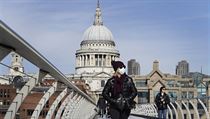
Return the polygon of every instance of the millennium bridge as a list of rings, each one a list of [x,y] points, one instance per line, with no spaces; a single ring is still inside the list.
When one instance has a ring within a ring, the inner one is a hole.
[[[7,119],[18,119],[18,111],[26,98],[31,93],[33,93],[33,89],[39,86],[38,84],[42,83],[45,76],[48,75],[52,76],[57,82],[50,87],[45,90],[35,109],[30,113],[32,119],[46,118],[47,119],[55,118],[56,119],[98,119],[109,118],[108,115],[104,115],[104,117],[99,117],[97,109],[96,102],[90,96],[85,93],[74,84],[57,68],[51,63],[40,53],[34,48],[24,39],[15,32],[4,23],[0,20],[0,59],[2,67],[13,68],[1,62],[12,52],[15,52],[38,68],[37,76],[32,76],[28,75],[28,80],[19,90],[14,97],[13,101],[9,103],[7,107],[3,108],[1,103],[0,105],[0,109],[4,109],[6,110],[2,118]],[[210,97],[206,96],[204,97],[187,99],[185,100],[180,100],[172,101],[168,106],[168,110],[167,117],[170,119],[210,119],[210,112],[209,107],[210,101]],[[150,118],[153,119],[157,118],[157,110],[155,104],[138,104],[135,109],[132,110],[129,119],[146,119]],[[41,117],[41,113],[50,98],[59,90],[59,93],[52,104],[50,105],[45,117]]]

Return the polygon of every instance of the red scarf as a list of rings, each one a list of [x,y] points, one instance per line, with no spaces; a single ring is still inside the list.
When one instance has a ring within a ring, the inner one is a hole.
[[[113,76],[114,80],[115,78],[114,83],[114,96],[119,95],[117,94],[122,93],[123,89],[123,83],[126,76],[126,74],[121,75],[120,77],[116,76]]]

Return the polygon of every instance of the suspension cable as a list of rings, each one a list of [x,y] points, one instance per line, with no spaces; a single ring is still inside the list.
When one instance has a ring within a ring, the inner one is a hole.
[[[38,79],[37,78],[23,72],[19,71],[16,70],[10,66],[5,64],[1,62],[0,63],[1,65],[7,67],[7,68],[15,70],[17,72],[18,72],[25,75],[34,79]]]

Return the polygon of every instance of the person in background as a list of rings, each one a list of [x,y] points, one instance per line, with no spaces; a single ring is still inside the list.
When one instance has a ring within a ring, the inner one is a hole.
[[[156,105],[158,109],[158,118],[161,119],[166,119],[167,111],[167,106],[168,106],[170,102],[170,98],[169,97],[166,93],[166,91],[165,87],[161,87],[160,90],[160,92],[156,95],[155,102]]]
[[[135,98],[137,94],[137,90],[133,82],[132,78],[128,76],[125,72],[125,70],[126,66],[120,61],[112,61],[111,63],[113,68],[115,72],[113,76],[109,79],[108,80],[103,90],[102,94],[104,98],[109,104],[109,111],[111,118],[112,119],[128,119],[129,116],[132,108],[134,108],[136,103],[135,104],[134,98]]]
[[[103,117],[105,115],[106,111],[106,100],[101,96],[103,95],[99,95],[99,100],[98,98],[97,106],[99,109],[99,113],[100,117]]]

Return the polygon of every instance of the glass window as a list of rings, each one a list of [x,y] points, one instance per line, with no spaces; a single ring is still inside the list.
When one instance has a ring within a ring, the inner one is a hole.
[[[187,98],[187,92],[184,91],[184,93],[183,91],[181,96],[182,98],[183,99]]]
[[[3,91],[4,90],[0,89],[0,97],[3,97]]]
[[[176,101],[177,99],[177,93],[175,92],[168,92],[168,94],[170,98],[171,101]]]
[[[32,116],[34,110],[28,109],[27,111],[27,115],[30,116]]]
[[[7,93],[7,97],[10,97],[10,89],[6,90],[9,91]]]
[[[198,97],[201,97],[206,96],[206,88],[204,84],[199,84],[197,87]]]
[[[139,80],[141,81],[136,81],[136,87],[146,87],[147,85],[147,81],[145,80]]]
[[[194,96],[194,92],[189,92],[188,94],[188,98],[193,98]]]
[[[105,85],[105,81],[103,80],[101,80],[101,87],[104,87]]]
[[[175,83],[175,81],[174,80],[170,80],[169,82],[168,80],[168,86],[170,87],[174,87]]]
[[[138,103],[148,103],[149,102],[148,98],[149,100],[149,96],[148,92],[138,92]]]

